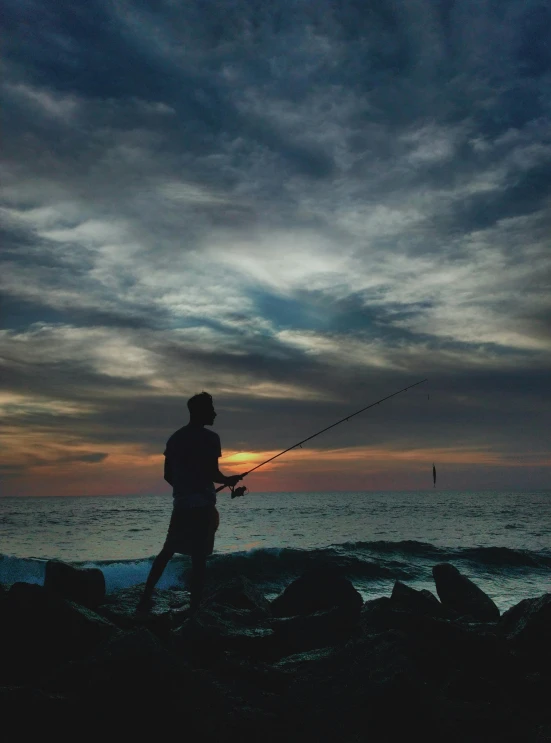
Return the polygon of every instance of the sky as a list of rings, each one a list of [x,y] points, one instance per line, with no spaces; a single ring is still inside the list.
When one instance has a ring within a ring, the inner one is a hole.
[[[187,0],[89,0],[85,3],[5,0],[2,91],[0,314],[1,495],[88,495],[171,492],[161,475],[167,436],[188,421],[186,399],[204,389],[213,395],[223,455],[219,467],[228,474],[242,472],[348,414],[423,378],[428,381],[335,428],[248,477],[251,491],[410,490],[431,488],[433,461],[441,490],[550,488],[551,270],[551,5],[545,0]]]

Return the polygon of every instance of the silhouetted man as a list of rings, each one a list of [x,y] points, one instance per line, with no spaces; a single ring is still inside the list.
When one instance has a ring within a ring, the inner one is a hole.
[[[213,425],[216,415],[211,396],[205,391],[189,399],[187,403],[190,415],[189,423],[170,436],[165,449],[164,479],[173,487],[173,510],[165,543],[161,551],[154,560],[137,610],[142,611],[151,609],[153,591],[166,566],[175,553],[190,554],[192,563],[190,584],[191,612],[195,612],[199,606],[205,582],[206,558],[213,552],[215,532],[219,523],[214,482],[233,487],[243,475],[225,477],[218,468],[218,459],[221,455],[220,439],[216,433],[204,428]]]

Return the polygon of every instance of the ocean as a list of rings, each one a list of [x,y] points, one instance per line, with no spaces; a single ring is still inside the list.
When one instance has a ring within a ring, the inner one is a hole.
[[[208,569],[211,580],[220,581],[240,573],[253,581],[272,599],[296,576],[321,560],[341,567],[365,600],[390,595],[395,580],[435,592],[430,568],[438,562],[450,562],[487,592],[503,612],[519,601],[551,591],[551,491],[497,492],[446,492],[434,490],[406,492],[254,493],[231,500],[226,490],[217,497],[221,521]],[[163,544],[172,507],[171,495],[140,495],[92,497],[0,497],[0,584],[22,581],[42,584],[46,560],[57,559],[87,567],[99,567],[104,573],[108,593],[144,582],[152,560]],[[175,555],[158,585],[160,589],[185,586],[190,558]]]

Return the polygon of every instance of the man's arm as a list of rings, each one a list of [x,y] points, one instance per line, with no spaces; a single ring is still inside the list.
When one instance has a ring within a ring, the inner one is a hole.
[[[218,458],[216,458],[213,469],[212,475],[212,479],[215,483],[219,483],[228,486],[234,486],[242,479],[243,475],[238,475],[226,476],[220,472],[218,465]]]
[[[164,479],[172,486],[173,486],[172,477],[172,475],[169,458],[165,455],[164,468]]]

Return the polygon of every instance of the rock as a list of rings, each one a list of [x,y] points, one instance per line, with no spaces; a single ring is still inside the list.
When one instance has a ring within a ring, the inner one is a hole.
[[[110,696],[114,693],[118,696],[159,694],[163,690],[189,679],[190,674],[151,631],[142,627],[129,632],[119,633],[100,644],[86,657],[70,662],[53,673],[43,685],[50,690],[90,695]]]
[[[114,723],[124,725],[125,733],[141,734],[145,715],[154,718],[156,731],[173,735],[174,716],[166,711],[177,709],[189,734],[206,743],[227,739],[298,743],[306,738],[322,743],[337,739],[347,743],[368,740],[377,743],[408,740],[495,743],[543,743],[549,730],[548,700],[551,677],[547,660],[534,667],[547,637],[549,594],[517,604],[496,623],[455,621],[430,613],[441,606],[430,592],[419,592],[397,582],[391,596],[366,602],[361,611],[332,607],[291,617],[268,617],[248,594],[248,585],[240,579],[213,592],[197,615],[182,620],[181,613],[168,610],[174,597],[159,591],[160,614],[150,617],[151,625],[130,624],[126,633],[111,626],[103,639],[88,637],[89,623],[104,622],[96,613],[36,586],[17,584],[0,600],[0,644],[4,689],[0,688],[3,725],[28,721],[30,707],[42,729],[49,714],[67,729],[85,720],[87,734],[95,724],[99,736]],[[12,659],[27,668],[27,676],[5,678],[6,638],[16,647]],[[101,605],[130,612],[135,598],[126,594]],[[180,618],[179,632],[162,630],[165,641],[152,627]],[[25,642],[32,646],[32,662],[25,666]],[[529,664],[520,649],[533,648]],[[328,641],[332,645],[299,651]],[[35,658],[47,647],[40,666]]]
[[[484,673],[492,675],[495,671],[499,673],[509,662],[509,655],[503,640],[490,631],[487,624],[473,628],[454,622],[442,617],[406,610],[398,606],[390,599],[384,597],[366,603],[361,613],[360,624],[364,635],[374,635],[381,632],[398,631],[404,638],[409,649],[410,657],[415,659],[418,666],[429,679],[440,680],[445,679],[455,669],[464,668],[472,672],[472,669],[482,667]]]
[[[34,710],[44,704],[51,704],[57,702],[61,704],[66,701],[62,695],[48,692],[41,689],[24,686],[4,686],[0,688],[0,703],[3,713],[14,706],[22,707],[26,705],[27,711],[31,708]],[[4,715],[2,720],[4,723]]]
[[[316,662],[325,660],[335,653],[335,647],[324,647],[285,656],[274,664],[275,667],[287,673],[297,674],[296,673],[315,666]]]
[[[425,616],[421,613],[415,612],[405,609],[395,601],[388,597],[382,597],[372,600],[366,601],[362,608],[359,620],[360,628],[364,634],[372,634],[392,630],[411,629],[417,621],[419,616]]]
[[[114,723],[123,727],[125,735],[130,731],[142,738],[144,729],[148,729],[152,717],[156,734],[160,732],[165,736],[174,733],[174,714],[184,723],[189,736],[205,743],[214,743],[222,739],[233,740],[245,739],[275,741],[278,737],[270,735],[270,729],[276,721],[270,713],[269,705],[255,707],[254,702],[262,701],[266,693],[251,686],[230,673],[214,673],[192,668],[175,648],[166,647],[152,632],[142,628],[121,635],[101,645],[87,658],[68,664],[48,679],[48,690],[73,690],[75,704],[80,702],[83,716],[89,715],[94,725],[99,720],[104,730],[114,730]],[[267,735],[262,735],[264,725]]]
[[[343,612],[338,606],[328,610],[306,615],[274,619],[270,624],[274,633],[274,642],[278,648],[279,654],[283,656],[334,645],[343,644],[349,640],[358,626],[359,615]]]
[[[102,571],[97,568],[77,568],[64,562],[50,559],[46,564],[44,582],[44,588],[57,594],[64,598],[92,609],[97,607],[104,601],[106,593],[105,579]]]
[[[448,622],[421,612],[407,610],[387,596],[365,602],[360,615],[360,626],[364,634],[374,634],[393,630],[411,634],[422,635],[435,626],[434,621],[440,621],[448,627]]]
[[[214,603],[254,612],[260,616],[271,616],[271,610],[270,602],[266,599],[264,595],[250,580],[243,576],[237,576],[232,580],[219,586],[205,598],[205,604]]]
[[[271,606],[272,612],[275,617],[288,617],[300,615],[304,615],[337,607],[352,614],[358,614],[363,604],[363,600],[360,594],[340,570],[331,566],[320,566],[306,572],[287,587],[282,594],[272,601]]]
[[[420,695],[426,695],[424,682],[419,678],[414,665],[407,656],[404,640],[399,633],[388,632],[353,641],[326,656],[312,660],[309,664],[297,669],[295,682],[290,689],[290,696],[299,717],[301,729],[308,731],[308,739],[318,741],[342,740],[348,742],[366,740],[381,742],[414,739],[411,731],[416,725],[415,713],[426,718],[425,705],[420,705]],[[401,738],[402,729],[397,726],[410,727],[408,734]]]
[[[347,741],[373,740],[378,743],[408,740],[439,741],[495,743],[531,740],[530,728],[542,715],[542,710],[532,719],[525,719],[510,702],[516,691],[508,686],[516,674],[512,673],[501,681],[509,657],[499,660],[503,645],[486,633],[485,637],[452,622],[389,608],[390,614],[404,621],[402,629],[375,632],[353,640],[323,657],[308,659],[308,663],[292,665],[296,681],[290,688],[290,695],[298,706],[302,729],[309,731],[310,739],[318,741],[342,740]],[[519,737],[519,730],[523,730],[525,737]],[[379,603],[381,612],[386,605]],[[286,668],[281,661],[277,667]]]
[[[397,608],[436,617],[450,617],[450,611],[445,609],[435,596],[429,590],[416,590],[399,581],[396,581],[390,598],[391,604]]]
[[[81,605],[66,600],[38,585],[23,583],[14,583],[3,603],[3,610],[0,622],[0,644],[2,659],[0,683],[27,683],[35,677],[72,658],[79,657],[89,652],[102,641],[117,634],[119,630],[110,622]]]
[[[216,664],[214,671],[217,677],[234,681],[240,681],[255,689],[280,694],[284,693],[288,688],[292,680],[292,675],[274,665],[244,657],[237,656],[233,653],[225,652],[220,662]]]
[[[518,648],[526,652],[539,655],[542,660],[547,657],[547,662],[551,662],[551,593],[546,593],[538,598],[526,599],[511,608],[504,613],[497,624],[496,629],[499,633],[515,643]]]
[[[551,721],[550,723],[540,726],[537,730],[535,741],[535,743],[551,743]]]
[[[160,636],[166,637],[169,632],[182,622],[177,620],[184,612],[179,607],[185,603],[185,595],[182,591],[166,590],[156,591],[154,595],[154,605],[150,612],[145,615],[136,615],[136,609],[143,592],[144,584],[117,590],[117,591],[109,594],[101,605],[96,608],[97,613],[106,618],[124,630],[131,630],[141,626],[145,626]]]
[[[195,615],[185,620],[181,627],[175,629],[173,634],[179,647],[194,665],[208,667],[219,660],[225,651],[231,651],[261,660],[270,660],[274,657],[273,630],[266,627],[251,625],[251,613],[244,611],[211,604],[201,608]]]
[[[43,736],[45,729],[55,729],[48,726],[55,725],[56,737],[61,733],[74,733],[74,726],[71,719],[74,707],[66,696],[56,693],[52,693],[30,686],[6,686],[0,688],[0,703],[2,726],[5,741],[15,737],[15,732],[18,740],[31,740]],[[7,733],[10,729],[14,732],[11,736]]]
[[[500,613],[498,608],[491,598],[468,578],[460,573],[458,569],[448,563],[441,563],[434,566],[432,571],[438,595],[442,604],[446,608],[456,612],[460,615],[467,615],[476,620],[488,622],[498,621]]]

